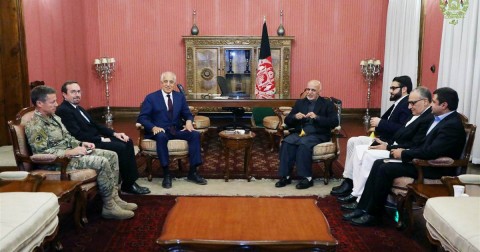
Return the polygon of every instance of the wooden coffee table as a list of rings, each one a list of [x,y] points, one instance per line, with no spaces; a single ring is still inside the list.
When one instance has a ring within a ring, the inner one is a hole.
[[[238,197],[178,197],[175,205],[170,211],[164,224],[162,233],[156,242],[161,245],[162,249],[169,251],[184,249],[188,251],[220,251],[247,250],[262,251],[266,250],[275,251],[289,251],[308,250],[335,251],[338,242],[331,234],[329,225],[324,215],[316,205],[314,199],[268,198]]]
[[[224,178],[226,182],[229,180],[230,162],[229,163],[230,150],[245,150],[244,159],[244,172],[247,179],[250,183],[251,178],[250,173],[252,163],[251,162],[251,153],[253,142],[254,136],[255,138],[255,133],[251,132],[244,134],[240,134],[230,133],[226,130],[219,132],[222,142],[222,146],[224,149],[224,155],[226,164],[225,169]]]

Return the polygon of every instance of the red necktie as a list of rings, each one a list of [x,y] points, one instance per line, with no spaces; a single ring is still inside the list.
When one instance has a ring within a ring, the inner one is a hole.
[[[169,93],[168,95],[167,93],[168,103],[168,112],[170,119],[173,117],[173,104],[172,100]]]

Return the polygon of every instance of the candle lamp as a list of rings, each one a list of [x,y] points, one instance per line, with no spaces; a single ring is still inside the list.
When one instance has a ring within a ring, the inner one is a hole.
[[[109,83],[112,78],[113,78],[113,74],[115,71],[115,62],[116,62],[115,58],[105,57],[100,57],[102,58],[98,58],[94,59],[94,67],[97,74],[97,77],[105,82],[106,89],[105,94],[106,92],[106,102],[107,110],[104,116],[105,118],[107,127],[112,127],[113,120],[113,116],[110,109],[109,102],[109,95],[110,97],[109,88]]]
[[[369,112],[370,104],[371,86],[376,79],[380,74],[382,70],[381,61],[377,59],[373,58],[371,59],[365,59],[360,61],[360,70],[364,78],[365,82],[367,82],[368,86],[367,93],[367,105],[366,112],[363,118],[363,123],[366,131],[369,129],[370,121],[371,116],[370,118]]]

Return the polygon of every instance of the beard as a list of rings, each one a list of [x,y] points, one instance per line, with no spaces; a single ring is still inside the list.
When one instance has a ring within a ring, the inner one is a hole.
[[[390,99],[390,101],[396,101],[402,97],[402,95],[399,91],[399,93],[393,94],[391,94]]]

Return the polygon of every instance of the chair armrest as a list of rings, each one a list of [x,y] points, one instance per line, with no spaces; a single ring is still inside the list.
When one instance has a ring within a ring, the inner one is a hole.
[[[439,158],[431,160],[413,159],[412,162],[415,166],[417,169],[418,175],[417,182],[421,184],[423,183],[423,167],[436,167],[447,168],[451,167],[452,168],[456,168],[460,166],[464,166],[468,165],[468,161],[464,160],[455,160],[449,157],[439,157]]]
[[[67,167],[70,160],[68,157],[59,157],[53,154],[35,154],[31,156],[30,155],[29,161],[34,164],[41,164],[45,165],[54,164],[60,164],[61,168],[60,170],[61,174],[61,180],[69,180],[67,173]]]

